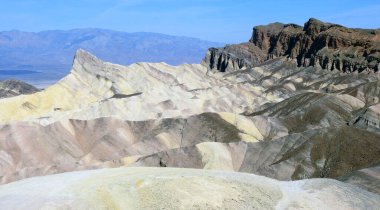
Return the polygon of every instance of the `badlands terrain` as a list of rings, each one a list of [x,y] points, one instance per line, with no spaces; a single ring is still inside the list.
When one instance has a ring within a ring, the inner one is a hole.
[[[379,30],[351,29],[310,19],[303,27],[292,24],[277,24],[255,27],[250,41],[242,44],[210,49],[201,64],[187,64],[172,66],[165,63],[137,63],[125,66],[105,62],[83,50],[77,50],[70,74],[45,90],[26,92],[18,85],[0,85],[4,97],[0,102],[0,205],[7,209],[284,209],[376,209],[380,204],[380,85],[379,65],[380,57]],[[17,91],[10,91],[9,87],[18,87]]]

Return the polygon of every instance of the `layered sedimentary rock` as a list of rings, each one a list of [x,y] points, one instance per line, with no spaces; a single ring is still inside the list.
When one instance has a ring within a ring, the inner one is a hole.
[[[103,61],[83,50],[77,50],[70,74],[55,84],[41,91],[15,81],[0,83],[0,93],[7,98],[0,99],[0,207],[8,209],[200,209],[303,209],[377,209],[379,205],[380,127],[380,111],[379,30],[352,29],[311,19],[303,26],[277,23],[255,27],[250,41],[242,44],[210,49],[203,63],[173,66],[163,63],[136,63],[125,67]]]
[[[354,171],[380,164],[378,155],[380,151],[378,115],[379,91],[379,73],[362,73],[349,75],[336,71],[329,72],[311,67],[299,68],[293,63],[283,59],[274,59],[254,68],[235,72],[211,72],[201,65],[184,65],[175,67],[162,63],[138,63],[126,67],[104,62],[80,49],[75,58],[71,73],[56,84],[37,93],[2,99],[0,103],[0,144],[2,149],[0,155],[0,170],[1,182],[5,183],[29,177],[79,170],[108,167],[135,166],[178,167],[213,169],[254,173],[282,180],[293,180],[320,177],[338,178]]]
[[[126,67],[104,62],[84,51],[78,50],[71,73],[56,84],[36,94],[20,96],[2,100],[0,104],[0,122],[5,123],[16,121],[34,121],[45,125],[63,119],[93,119],[99,117],[107,117],[112,116],[127,120],[141,120],[182,116],[188,116],[205,112],[223,112],[240,113],[245,111],[254,104],[259,105],[270,102],[277,102],[283,100],[275,95],[269,95],[263,94],[263,90],[260,86],[253,87],[249,84],[228,81],[223,78],[223,74],[215,73],[208,74],[207,69],[199,64],[188,64],[175,67],[162,63],[137,63]]]
[[[25,83],[21,81],[15,80],[6,80],[4,81],[0,81],[0,98],[4,98],[11,97],[19,95],[28,94],[34,93],[39,91],[37,88],[29,84]]]
[[[376,209],[380,204],[380,196],[337,181],[326,179],[318,179],[293,182],[282,182],[259,176],[249,174],[188,169],[138,168],[118,168],[69,173],[28,179],[6,185],[0,186],[0,204],[2,208],[9,209],[63,209],[343,209]]]
[[[243,118],[238,118],[239,122],[234,123],[225,118],[235,117],[231,114],[225,113],[204,113],[186,118],[168,118],[157,120],[133,121],[125,121],[115,118],[99,118],[91,120],[64,120],[45,126],[35,123],[18,122],[0,127],[0,143],[2,150],[0,156],[1,166],[0,171],[2,183],[33,176],[77,170],[96,168],[124,166],[138,162],[145,157],[156,153],[190,148],[204,142],[224,143],[235,142],[255,142],[263,139],[269,134],[261,133],[255,126],[259,123]],[[192,168],[203,168],[206,163],[202,163],[202,154],[195,150],[188,154],[193,157],[186,160],[184,154],[182,159],[175,159],[169,155],[161,160],[157,160],[157,166],[180,166]],[[286,134],[286,128],[279,128],[269,133],[273,136],[281,136]]]
[[[283,57],[293,61],[299,66],[313,66],[325,69],[332,70],[336,69],[343,72],[364,71],[379,71],[380,55],[380,30],[360,29],[353,29],[334,24],[327,23],[311,18],[303,27],[293,24],[287,24],[275,23],[264,26],[258,26],[254,27],[252,36],[248,43],[227,46],[223,48],[211,48],[207,54],[203,62],[208,68],[220,71],[245,69],[262,64],[264,61],[279,57]]]
[[[54,85],[35,93],[0,99],[0,182],[0,205],[9,208],[29,209],[80,208],[100,209],[129,207],[137,208],[160,208],[162,204],[171,209],[212,208],[242,209],[257,206],[263,208],[309,208],[354,209],[360,208],[375,209],[378,205],[379,179],[375,172],[380,163],[379,96],[379,72],[366,72],[347,74],[337,70],[329,71],[314,67],[297,67],[297,64],[285,58],[270,59],[255,67],[253,62],[244,58],[237,63],[225,65],[223,71],[213,71],[201,64],[171,66],[164,63],[139,63],[123,66],[105,62],[80,49],[76,54],[70,74]],[[235,50],[236,58],[258,47],[250,43],[244,51]],[[282,181],[301,180],[296,182],[282,182],[248,174],[230,172],[243,172],[262,175]],[[177,169],[167,167],[219,170],[220,172]],[[348,183],[325,179],[307,180],[311,178],[334,178]],[[235,71],[230,65],[242,66],[243,70]],[[36,176],[42,176],[61,173],[55,176],[25,179]],[[117,167],[121,169],[85,170]],[[146,166],[162,168],[135,168]],[[270,33],[277,31],[275,25]],[[357,184],[358,188],[346,183]]]
[[[237,45],[228,45],[223,48],[210,48],[207,53],[202,63],[207,66],[211,70],[217,70],[223,72],[232,72],[239,69],[246,69],[251,68],[256,65],[260,63],[264,60],[265,56],[258,47],[253,44],[249,42]]]

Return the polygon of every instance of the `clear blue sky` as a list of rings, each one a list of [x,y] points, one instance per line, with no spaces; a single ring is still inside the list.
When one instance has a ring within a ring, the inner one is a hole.
[[[202,39],[227,43],[235,43],[247,41],[251,34],[252,26],[260,24],[265,24],[278,21],[286,23],[296,23],[301,25],[311,16],[322,20],[352,27],[371,28],[380,28],[380,0],[316,0],[312,1],[304,0],[180,0],[0,0],[0,30],[10,30],[14,29],[35,32],[43,30],[82,28],[104,28],[132,32],[153,32],[194,37]]]

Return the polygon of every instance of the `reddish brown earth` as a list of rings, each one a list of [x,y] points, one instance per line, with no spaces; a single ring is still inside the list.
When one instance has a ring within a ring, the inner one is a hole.
[[[248,42],[236,45],[228,45],[223,48],[211,48],[203,62],[211,69],[216,69],[220,71],[228,71],[236,69],[248,68],[259,65],[267,60],[280,57],[284,57],[293,61],[299,66],[313,66],[331,70],[336,69],[343,72],[364,71],[379,71],[380,53],[380,30],[347,28],[336,24],[326,23],[320,21],[312,18],[303,27],[295,24],[289,24],[275,23],[264,26],[258,26],[254,27],[252,36]]]

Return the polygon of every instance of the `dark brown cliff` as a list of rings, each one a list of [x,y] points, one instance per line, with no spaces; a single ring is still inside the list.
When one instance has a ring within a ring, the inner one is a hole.
[[[363,71],[379,71],[380,55],[380,30],[362,29],[354,29],[348,28],[335,24],[327,23],[311,18],[303,27],[293,24],[287,24],[275,23],[264,26],[256,26],[253,30],[252,36],[248,43],[244,43],[236,45],[229,45],[223,48],[211,48],[204,59],[203,63],[211,69],[222,71],[229,71],[253,67],[273,58],[284,57],[295,62],[299,66],[315,66],[324,69],[332,70],[336,69],[344,72]]]

